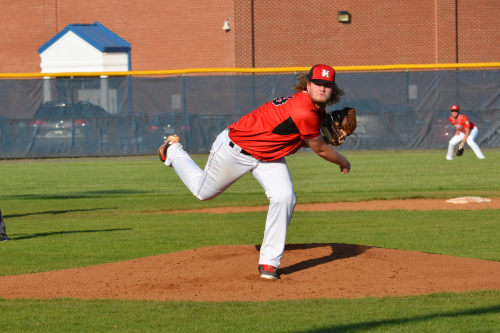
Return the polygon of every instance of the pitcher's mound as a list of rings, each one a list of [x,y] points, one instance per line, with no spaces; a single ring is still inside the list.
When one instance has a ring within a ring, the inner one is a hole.
[[[248,301],[324,298],[347,298],[411,295],[446,291],[463,292],[470,290],[500,289],[500,262],[464,258],[417,252],[344,244],[299,244],[287,246],[280,270],[281,280],[267,280],[260,278],[257,270],[259,255],[257,246],[220,246],[203,248],[96,266],[41,273],[0,277],[0,298],[80,298],[84,299],[103,298],[163,300]]]

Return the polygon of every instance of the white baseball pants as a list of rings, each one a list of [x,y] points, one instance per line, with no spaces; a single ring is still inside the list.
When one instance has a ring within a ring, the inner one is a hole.
[[[165,166],[172,166],[178,175],[194,196],[201,200],[210,200],[221,194],[246,173],[250,172],[264,189],[270,203],[265,226],[264,236],[260,252],[259,264],[271,265],[279,269],[285,246],[287,230],[296,203],[296,199],[291,178],[285,158],[272,161],[262,161],[241,153],[241,148],[236,145],[230,146],[229,130],[225,129],[217,138],[212,146],[209,158],[203,172],[183,149],[181,144],[175,143],[168,148]]]
[[[478,134],[478,130],[476,125],[470,132],[469,136],[466,141],[467,143],[472,149],[476,155],[478,159],[484,159],[485,157],[479,147],[475,142],[475,140]],[[460,134],[452,137],[449,142],[448,151],[446,156],[447,160],[453,160],[453,154],[455,146],[462,142],[465,136],[464,132],[460,132]]]

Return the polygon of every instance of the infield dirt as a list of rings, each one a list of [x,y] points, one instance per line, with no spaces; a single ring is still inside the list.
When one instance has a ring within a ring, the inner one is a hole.
[[[323,298],[350,298],[412,295],[448,291],[460,292],[489,289],[500,290],[500,262],[457,257],[427,253],[380,248],[350,244],[332,244],[291,244],[287,245],[280,270],[281,280],[266,280],[259,277],[257,267],[259,256],[258,245],[208,247],[120,262],[87,267],[40,273],[0,277],[0,296],[6,298],[61,298],[65,297],[86,299],[103,298],[163,300],[234,301],[256,301]],[[500,199],[496,198],[487,203],[450,204],[441,199],[379,201],[306,205],[296,207],[296,211],[329,210],[375,210],[398,209],[419,210],[470,209],[500,209]],[[235,207],[231,208],[197,210],[209,213],[228,213],[266,210],[267,207]]]

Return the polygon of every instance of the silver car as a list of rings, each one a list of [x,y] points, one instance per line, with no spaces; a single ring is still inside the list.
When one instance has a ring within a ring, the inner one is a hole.
[[[101,137],[97,119],[110,116],[104,109],[99,106],[86,102],[80,102],[67,104],[49,102],[42,104],[35,114],[30,124],[34,132],[34,145],[39,153],[43,153],[51,155],[57,155],[61,153],[66,155],[72,152],[79,156],[82,152],[92,153],[98,144]]]

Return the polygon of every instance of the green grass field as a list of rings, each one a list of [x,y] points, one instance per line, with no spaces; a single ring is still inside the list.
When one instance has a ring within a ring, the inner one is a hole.
[[[231,244],[261,244],[266,213],[204,214],[143,214],[150,212],[211,207],[267,205],[267,200],[261,187],[250,175],[245,176],[221,196],[211,201],[201,202],[193,197],[172,169],[164,167],[155,157],[0,161],[0,206],[12,241],[0,243],[0,276],[39,272],[113,262],[207,246]],[[495,332],[500,331],[500,290],[462,293],[445,293],[408,297],[260,302],[175,302],[59,299],[55,300],[8,300],[0,298],[0,332],[98,331],[147,332],[367,332]],[[310,153],[301,153],[287,159],[299,203],[358,201],[377,199],[448,198],[464,196],[500,197],[499,175],[500,151],[484,149],[486,160],[479,160],[471,153],[451,161],[445,160],[445,151],[425,151],[343,152],[352,163],[350,175],[342,175],[337,167]],[[288,243],[347,243],[427,252],[499,261],[500,215],[498,210],[460,211],[394,211],[295,212],[288,232]],[[196,156],[196,162],[203,166],[208,156]]]

